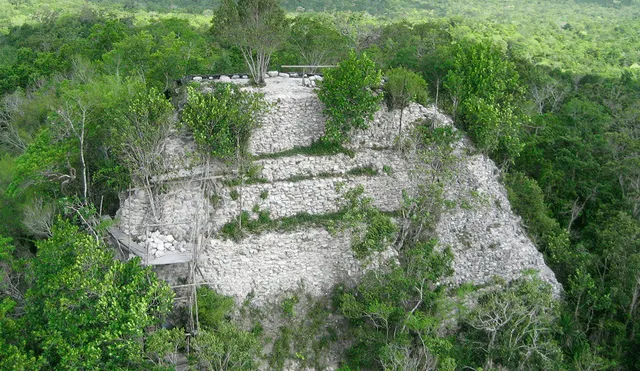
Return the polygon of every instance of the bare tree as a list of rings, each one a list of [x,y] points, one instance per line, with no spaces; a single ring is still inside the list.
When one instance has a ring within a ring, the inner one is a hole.
[[[268,68],[271,56],[286,39],[287,23],[284,11],[279,7],[276,0],[223,0],[214,15],[214,33],[230,44],[236,45],[241,51],[255,83],[260,86],[264,85],[264,76]]]
[[[530,94],[534,101],[538,114],[542,114],[546,112],[556,112],[562,102],[570,91],[570,86],[564,86],[556,80],[552,80],[531,87]]]
[[[55,209],[52,204],[45,203],[42,198],[36,197],[31,203],[25,206],[24,213],[23,223],[29,232],[38,237],[45,238],[52,236],[52,230],[54,222]]]
[[[484,369],[493,369],[504,365],[510,369],[530,369],[532,365],[540,366],[546,364],[552,364],[561,356],[561,351],[553,339],[553,329],[557,314],[557,305],[552,296],[550,286],[536,277],[525,277],[511,283],[508,287],[492,287],[480,297],[476,306],[469,315],[465,322],[470,326],[483,334],[486,339],[477,343],[479,350],[486,354]]]
[[[75,137],[78,141],[80,165],[80,174],[82,182],[82,199],[86,201],[89,191],[89,187],[87,171],[87,165],[85,155],[85,140],[87,135],[88,117],[91,108],[89,103],[81,98],[77,97],[71,99],[62,107],[57,109],[56,112],[61,123],[62,135],[65,137]]]
[[[21,106],[25,96],[17,92],[4,96],[0,105],[0,144],[3,145],[8,149],[17,153],[22,153],[26,149],[27,144],[18,128],[13,121],[15,115],[22,115]]]

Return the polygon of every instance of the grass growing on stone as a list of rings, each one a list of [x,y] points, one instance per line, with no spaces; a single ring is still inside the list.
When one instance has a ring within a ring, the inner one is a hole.
[[[371,166],[367,166],[354,168],[348,171],[347,173],[348,175],[359,176],[374,176],[378,175],[378,171]]]
[[[298,182],[313,179],[322,179],[340,177],[344,176],[345,174],[329,172],[323,172],[313,175],[309,174],[305,174],[295,175],[283,180],[287,182]],[[360,167],[354,168],[346,172],[347,175],[360,176],[375,176],[380,173],[371,166],[366,166],[364,167]]]
[[[235,241],[239,241],[245,236],[249,234],[256,235],[268,231],[279,231],[283,232],[292,231],[302,227],[314,226],[329,229],[339,220],[343,217],[344,213],[340,212],[318,215],[314,215],[306,213],[300,213],[290,217],[286,217],[278,219],[271,219],[268,211],[259,211],[257,219],[251,219],[249,212],[243,211],[241,218],[242,229],[237,218],[222,227],[220,233],[222,237],[231,239]]]
[[[245,178],[244,183],[244,185],[259,184],[265,184],[270,182],[266,179],[258,177],[251,177],[249,178]],[[242,184],[242,180],[239,178],[234,178],[230,179],[226,179],[221,182],[226,186],[230,187],[239,186]]]
[[[341,153],[353,158],[356,154],[352,151],[339,144],[331,143],[319,140],[312,142],[311,146],[303,147],[296,147],[285,151],[274,153],[260,155],[255,157],[255,159],[273,159],[298,155],[313,156],[320,156],[335,155]]]
[[[290,182],[298,182],[306,180],[315,179],[330,178],[343,176],[341,175],[343,174],[326,172],[321,172],[321,173],[314,175],[307,174],[303,175],[295,175],[288,178],[283,181]]]

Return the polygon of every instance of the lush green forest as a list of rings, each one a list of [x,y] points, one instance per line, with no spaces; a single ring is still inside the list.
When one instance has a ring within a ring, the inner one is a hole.
[[[337,288],[334,297],[311,310],[315,318],[293,321],[298,299],[284,302],[281,315],[306,328],[283,328],[270,356],[261,355],[262,335],[259,328],[232,321],[233,302],[206,289],[199,290],[202,329],[189,345],[193,369],[254,369],[259,358],[278,370],[288,357],[313,368],[313,357],[294,347],[305,342],[295,334],[326,331],[316,321],[329,313],[342,314],[348,326],[341,339],[332,331],[322,338],[348,342],[341,369],[494,369],[640,370],[640,141],[640,4],[639,0],[587,1],[427,1],[423,0],[349,1],[284,0],[280,11],[270,0],[241,0],[241,4],[265,3],[270,11],[273,48],[249,49],[228,28],[239,25],[255,32],[242,18],[225,17],[237,2],[192,0],[122,1],[117,0],[71,1],[0,0],[0,369],[172,369],[176,362],[166,355],[186,350],[183,333],[194,329],[173,306],[173,291],[136,260],[120,262],[105,242],[101,215],[114,214],[119,205],[118,194],[134,182],[145,182],[152,174],[157,138],[173,124],[175,80],[193,74],[248,73],[243,55],[269,54],[271,70],[286,64],[341,63],[341,69],[329,73],[319,97],[330,107],[328,133],[322,145],[338,151],[351,128],[364,126],[363,119],[380,100],[364,94],[358,97],[360,104],[350,110],[341,105],[340,83],[377,85],[382,74],[389,78],[385,92],[396,109],[411,100],[438,105],[499,166],[514,210],[521,216],[529,234],[564,287],[562,298],[553,298],[549,287],[533,275],[488,291],[469,286],[452,290],[437,284],[450,273],[451,255],[434,248],[435,241],[416,238],[401,249],[400,264],[366,275],[359,286]],[[355,250],[363,254],[393,239],[394,225],[357,194],[351,194],[341,216],[346,224],[369,219],[371,236]],[[243,149],[219,143],[244,143],[249,129],[236,124],[241,117],[225,116],[225,133],[211,133],[189,114],[189,104],[183,119],[212,155],[239,157]],[[420,135],[424,146],[446,158],[453,133],[425,128]],[[239,104],[239,112],[252,112],[232,98],[242,95],[219,88],[210,102],[192,92],[194,104]],[[411,218],[427,224],[430,209]],[[458,313],[456,328],[446,327],[453,312]],[[251,97],[251,109],[262,107],[257,97]],[[475,298],[475,306],[466,306],[465,295]],[[424,196],[437,199],[437,189]],[[144,155],[131,156],[132,146]],[[354,71],[366,73],[353,81]]]

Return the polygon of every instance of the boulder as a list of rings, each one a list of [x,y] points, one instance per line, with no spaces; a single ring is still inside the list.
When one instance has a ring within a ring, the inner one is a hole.
[[[241,77],[238,75],[233,75],[232,74],[231,79],[238,79]]]
[[[268,71],[267,74],[270,77],[277,77],[279,75],[278,71]]]
[[[202,81],[202,77],[200,76],[194,76],[193,79],[193,81],[197,81],[198,82]]]
[[[230,76],[222,75],[219,77],[219,81],[222,82],[230,82],[231,80]]]
[[[279,75],[277,76],[284,78],[288,78],[291,76],[287,73],[279,73]]]

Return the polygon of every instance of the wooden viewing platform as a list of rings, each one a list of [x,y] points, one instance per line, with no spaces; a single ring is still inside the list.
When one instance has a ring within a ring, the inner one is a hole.
[[[118,244],[131,254],[140,257],[143,265],[163,265],[179,263],[185,263],[193,261],[193,252],[189,250],[184,252],[176,251],[165,251],[163,255],[158,257],[153,256],[147,252],[146,248],[137,243],[128,235],[123,232],[114,225],[107,228],[108,233],[116,240]]]

